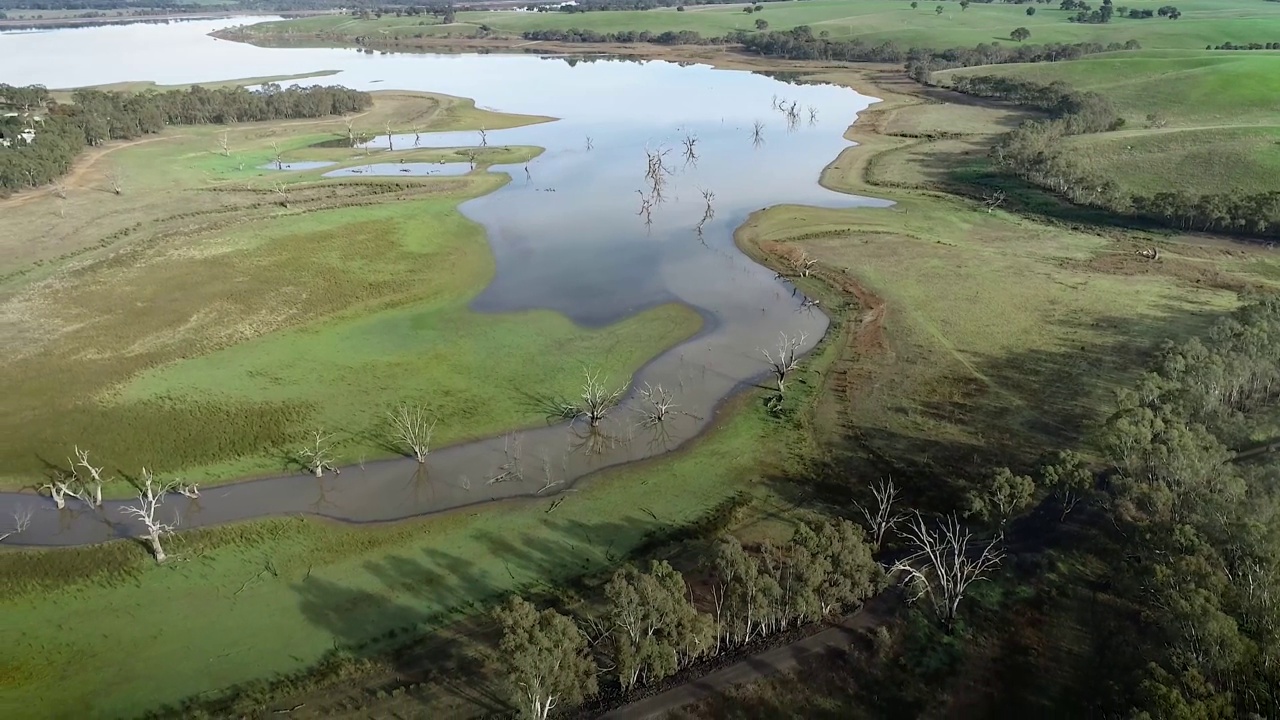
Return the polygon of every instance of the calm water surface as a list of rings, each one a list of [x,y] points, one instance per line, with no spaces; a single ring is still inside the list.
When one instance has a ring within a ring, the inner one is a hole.
[[[681,415],[648,429],[634,410],[619,409],[595,432],[562,423],[434,451],[425,470],[405,459],[374,462],[319,479],[297,474],[210,488],[197,500],[174,496],[165,503],[186,528],[281,513],[308,513],[355,522],[387,521],[509,497],[555,495],[596,470],[670,451],[714,422],[717,405],[767,372],[760,348],[776,347],[780,333],[807,335],[806,351],[824,334],[829,320],[784,281],[738,252],[731,234],[753,211],[783,202],[832,207],[887,206],[887,202],[829,192],[818,185],[819,171],[849,145],[842,134],[872,99],[834,86],[794,85],[755,74],[660,62],[578,61],[522,55],[371,55],[347,49],[268,49],[209,38],[207,32],[254,19],[0,34],[0,82],[67,87],[140,80],[171,84],[337,70],[337,76],[301,81],[369,89],[427,90],[475,98],[479,107],[556,117],[556,122],[486,133],[488,145],[538,145],[547,151],[526,165],[497,166],[513,180],[495,193],[464,203],[462,211],[486,228],[498,267],[493,281],[474,301],[473,308],[487,313],[552,308],[587,326],[604,326],[660,303],[681,302],[697,310],[706,321],[700,335],[654,358],[633,380],[674,390]],[[46,497],[0,493],[0,518],[19,505],[37,508],[30,530],[9,541],[46,545],[85,544],[138,533],[113,502],[99,512],[76,506],[58,513]],[[369,144],[370,161],[329,175],[455,174],[469,170],[466,164],[401,163],[376,158],[388,142],[384,136]],[[481,145],[479,132],[422,134],[420,147],[460,147]],[[661,201],[654,199],[646,175],[648,152],[664,155],[665,178]],[[392,139],[397,150],[414,147],[413,134]],[[566,357],[565,373],[581,373],[577,360]],[[794,116],[776,108],[778,100],[797,107]],[[696,138],[693,158],[685,154],[685,139]],[[640,405],[632,392],[626,405]]]

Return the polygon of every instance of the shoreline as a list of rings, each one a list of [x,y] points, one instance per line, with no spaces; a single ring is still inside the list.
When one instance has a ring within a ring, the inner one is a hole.
[[[463,510],[473,510],[482,505],[519,500],[525,502],[560,496],[577,488],[583,481],[596,478],[603,469],[616,469],[681,455],[723,422],[725,408],[735,412],[749,395],[746,390],[759,386],[759,378],[767,375],[767,371],[761,370],[751,377],[735,383],[724,393],[716,397],[705,417],[693,434],[651,455],[636,456],[630,452],[616,460],[589,464],[572,479],[561,482],[552,494],[531,489],[514,494],[500,493],[492,497],[470,501],[458,505],[411,513],[395,517],[360,519],[300,511],[290,507],[279,507],[272,511],[238,517],[214,518],[195,527],[213,527],[301,514],[350,525],[383,525],[413,521]],[[239,478],[209,486],[209,490],[257,489],[267,485],[324,483],[306,474],[297,473],[285,475],[274,473]],[[114,523],[106,517],[106,511],[114,509],[113,515],[119,515],[119,501],[109,501],[94,512],[112,528],[111,535],[104,538],[59,543],[63,547],[96,545],[135,534],[137,529],[127,527],[118,518]],[[467,441],[433,451],[433,457],[461,452],[465,448],[496,448],[499,454],[505,437],[523,430],[516,430],[496,436]],[[714,328],[705,325],[697,334],[674,347],[663,350],[641,366],[628,386],[632,395],[637,382],[645,370],[680,348],[703,337]],[[732,231],[732,242],[744,259],[775,272],[777,263],[762,262],[761,256],[748,250],[738,239],[740,231],[750,223],[755,214],[751,213]],[[381,467],[379,474],[388,473],[396,475],[421,471],[411,461],[397,457],[373,461],[367,465]],[[835,324],[826,313],[819,313],[826,319],[823,333],[812,340],[812,345],[804,349],[804,357],[808,357],[832,337],[829,331]],[[820,182],[828,168],[854,146],[847,146],[841,153],[821,167],[817,184],[842,195],[856,195],[856,191],[832,187]],[[778,63],[757,64],[742,58],[731,67],[715,64],[719,69],[779,68]],[[20,503],[32,496],[28,493],[0,493],[0,504]],[[11,539],[11,546],[50,547],[49,543],[28,543],[20,536]],[[865,107],[841,135],[847,140],[860,117],[869,110]],[[538,431],[561,429],[572,424],[563,422],[532,429]],[[366,471],[362,464],[342,467],[346,472]],[[820,66],[810,70],[816,72],[831,66]],[[871,96],[872,106],[880,100]]]

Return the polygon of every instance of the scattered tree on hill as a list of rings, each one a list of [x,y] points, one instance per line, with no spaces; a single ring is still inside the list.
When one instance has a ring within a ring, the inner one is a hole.
[[[940,16],[944,11],[944,9],[942,5],[937,5],[935,8],[935,14]]]
[[[438,418],[430,418],[424,407],[401,404],[387,414],[394,440],[402,449],[407,448],[419,464],[425,463],[430,450],[431,440]]]
[[[757,31],[763,31],[768,30],[769,24],[766,20],[762,19],[757,19],[755,22],[755,27]]]
[[[1161,17],[1165,17],[1171,19],[1178,19],[1181,15],[1180,11],[1175,6],[1168,5],[1160,7],[1157,11],[1157,14]]]
[[[982,484],[970,490],[967,499],[967,507],[966,514],[975,516],[996,526],[1001,533],[1009,520],[1032,501],[1035,490],[1035,483],[1032,477],[1014,474],[1007,468],[999,468],[984,480]]]
[[[974,545],[971,531],[963,529],[954,514],[937,521],[934,528],[918,512],[908,517],[901,532],[914,552],[898,562],[891,568],[891,573],[904,573],[903,584],[913,588],[912,602],[928,597],[938,618],[949,628],[954,626],[960,604],[972,583],[989,579],[989,574],[997,568],[1004,556],[995,538],[984,546]]]
[[[1021,43],[1030,37],[1031,33],[1026,27],[1017,27],[1010,34],[1011,39]]]
[[[780,337],[778,345],[775,351],[771,351],[761,348],[761,352],[766,358],[772,373],[775,379],[779,394],[785,394],[785,383],[788,375],[799,366],[799,351],[807,338],[807,334],[801,333],[795,336],[788,336],[780,331]]]
[[[499,659],[505,666],[504,676],[509,685],[513,702],[526,720],[546,720],[553,709],[563,703],[572,705],[595,693],[597,668],[590,658],[585,638],[572,619],[549,609],[539,611],[531,604],[518,597],[513,597],[495,614],[503,633],[499,646]]]
[[[912,0],[911,4],[910,2],[910,7],[913,9],[917,9],[919,5],[919,4],[916,0]]]
[[[177,486],[175,482],[155,488],[153,474],[145,467],[140,474],[144,485],[139,489],[138,505],[123,507],[122,512],[139,520],[144,524],[147,533],[143,536],[158,564],[163,563],[167,557],[161,541],[164,536],[172,533],[178,524],[178,517],[175,510],[173,523],[166,523],[157,518],[157,511],[167,493]]]
[[[960,0],[959,4],[962,10],[962,11],[966,11],[970,4],[970,0]]]
[[[1094,484],[1093,476],[1079,455],[1070,451],[1061,451],[1042,468],[1043,485],[1051,490],[1059,505],[1061,518],[1064,519],[1076,506],[1083,499],[1092,491]]]
[[[1028,7],[1025,12],[1026,15],[1030,16],[1034,16],[1036,12],[1036,8],[1034,7]]]

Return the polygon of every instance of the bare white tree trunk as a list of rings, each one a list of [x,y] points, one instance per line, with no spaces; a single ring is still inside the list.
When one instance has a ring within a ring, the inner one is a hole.
[[[332,452],[333,434],[326,433],[321,430],[315,430],[308,442],[299,452],[299,458],[305,467],[318,478],[322,477],[325,470],[332,470],[336,474],[341,474],[333,463]]]
[[[408,448],[418,463],[424,464],[429,453],[432,435],[437,422],[436,418],[429,419],[426,410],[420,406],[401,405],[387,413],[395,441],[403,447]]]
[[[480,145],[482,147],[487,147],[487,131],[482,125],[479,129]]]
[[[144,484],[139,493],[139,503],[135,506],[126,506],[121,511],[142,521],[146,529],[145,539],[158,563],[163,563],[168,559],[162,543],[162,537],[173,532],[179,523],[176,511],[173,523],[165,523],[156,518],[156,513],[166,494],[175,487],[177,483],[172,483],[156,488],[154,484],[154,475],[144,467],[141,474]]]
[[[807,338],[806,334],[802,333],[797,336],[788,336],[784,333],[780,333],[780,338],[776,353],[767,350],[761,349],[767,360],[776,381],[779,394],[785,394],[785,384],[787,376],[798,367],[799,361],[798,353]]]
[[[219,146],[224,157],[230,157],[229,146],[229,132],[224,130],[218,139]]]
[[[272,141],[271,145],[274,156],[274,160],[277,170],[282,170],[283,168],[282,154],[276,141]]]
[[[626,389],[626,385],[613,388],[606,387],[606,381],[600,380],[598,371],[586,370],[583,388],[578,402],[566,405],[563,409],[563,416],[572,419],[582,418],[587,420],[592,427],[598,427],[600,422],[618,405]]]
[[[855,502],[855,505],[865,517],[875,543],[875,549],[882,547],[883,538],[887,531],[906,518],[906,514],[894,514],[893,507],[898,498],[899,492],[891,477],[869,485],[876,502],[870,509]]]
[[[82,491],[87,502],[94,507],[102,507],[102,486],[104,482],[102,475],[103,467],[94,467],[89,461],[89,451],[80,451],[77,445],[74,450],[77,459],[73,462],[68,458],[68,462],[72,467],[81,486]],[[81,477],[78,468],[84,470],[85,477]]]
[[[896,563],[889,573],[904,572],[903,584],[911,584],[917,590],[912,602],[928,595],[938,615],[949,628],[954,624],[959,605],[971,584],[988,578],[988,574],[1000,564],[1004,556],[996,537],[983,547],[971,545],[972,533],[962,528],[954,514],[939,520],[932,529],[917,511],[907,518],[902,533],[916,552]]]

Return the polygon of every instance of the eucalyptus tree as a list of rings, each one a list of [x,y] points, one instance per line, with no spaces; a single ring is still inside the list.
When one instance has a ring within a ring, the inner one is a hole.
[[[711,647],[712,624],[708,617],[700,613],[692,603],[683,576],[664,561],[653,561],[647,574],[630,565],[616,572],[605,588],[614,664],[620,684],[624,691],[638,684],[652,683],[672,675]]]
[[[498,659],[504,667],[503,676],[507,682],[512,700],[522,717],[528,720],[546,720],[552,711],[561,704],[574,705],[597,691],[597,668],[590,656],[586,639],[572,619],[550,609],[539,611],[531,604],[517,596],[510,599],[495,615],[502,630]]]

